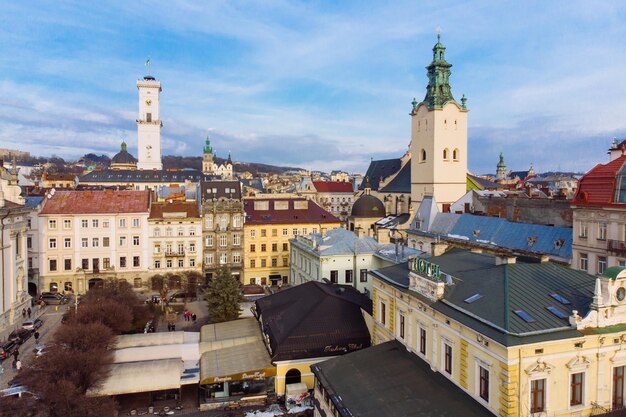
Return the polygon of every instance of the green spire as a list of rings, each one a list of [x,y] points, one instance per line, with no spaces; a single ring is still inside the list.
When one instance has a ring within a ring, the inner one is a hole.
[[[499,161],[497,165],[497,168],[506,168],[506,165],[504,161],[503,154],[501,151],[499,158]]]
[[[127,145],[124,140],[121,144],[121,151],[127,151]]]
[[[440,41],[440,33],[437,36],[438,41],[433,48],[433,62],[427,67],[428,73],[428,78],[429,82],[427,88],[427,93],[424,102],[429,109],[442,108],[445,103],[454,99],[451,93],[449,81],[451,65],[445,59],[445,47]]]
[[[208,135],[207,135],[204,148],[204,153],[206,154],[210,154],[213,152]]]

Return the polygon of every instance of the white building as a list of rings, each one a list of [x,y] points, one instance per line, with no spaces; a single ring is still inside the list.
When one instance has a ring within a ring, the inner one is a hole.
[[[11,327],[21,319],[22,309],[30,307],[30,298],[27,292],[27,220],[28,209],[24,205],[24,200],[20,195],[21,191],[18,182],[16,170],[9,171],[0,164],[0,256],[2,278],[2,283],[0,291],[0,330]]]
[[[83,293],[92,286],[97,285],[105,278],[123,279],[137,287],[141,287],[146,279],[148,268],[148,218],[150,210],[150,193],[146,191],[106,191],[60,191],[49,195],[39,216],[39,238],[41,249],[39,256],[39,281],[37,285],[38,291],[71,291]]]
[[[162,122],[160,118],[160,93],[162,92],[160,81],[149,75],[137,81],[137,87],[139,91],[139,116],[137,120],[138,138],[138,157],[137,168],[143,170],[162,170],[161,149],[161,136]]]
[[[373,237],[365,236],[360,238],[353,232],[343,229],[329,230],[326,235],[314,234],[299,236],[291,240],[291,275],[295,284],[326,279],[333,283],[352,286],[361,292],[371,293],[371,279],[368,275],[368,271],[404,261],[411,255],[415,255],[422,252],[405,247],[397,247],[392,244],[379,244]]]
[[[163,203],[152,203],[149,219],[149,245],[150,249],[149,268],[150,275],[172,273],[180,273],[186,271],[202,272],[202,224],[199,212],[199,202],[181,202],[175,201]]]

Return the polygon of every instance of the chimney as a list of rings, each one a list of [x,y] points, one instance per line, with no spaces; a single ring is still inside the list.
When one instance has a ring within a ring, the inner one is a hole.
[[[548,255],[541,255],[540,260],[541,263],[546,263],[550,261],[550,259]]]
[[[445,253],[449,245],[445,242],[437,241],[439,242],[432,242],[431,245],[431,252],[432,256],[439,256]]]
[[[514,256],[496,256],[495,260],[495,264],[498,265],[511,264],[515,264],[516,262],[516,257]]]

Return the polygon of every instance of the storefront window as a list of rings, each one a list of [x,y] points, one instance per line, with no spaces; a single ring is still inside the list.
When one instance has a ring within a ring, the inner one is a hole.
[[[204,400],[209,401],[229,397],[242,397],[256,395],[261,395],[273,390],[274,386],[274,376],[266,379],[254,380],[232,381],[212,384],[201,386],[201,387],[204,392]]]

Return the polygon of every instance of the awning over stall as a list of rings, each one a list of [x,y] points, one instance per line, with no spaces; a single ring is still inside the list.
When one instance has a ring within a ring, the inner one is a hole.
[[[202,354],[200,362],[200,384],[209,384],[230,381],[238,381],[265,378],[276,375],[276,367],[272,365],[270,358],[264,344],[260,339],[249,343],[206,352]]]
[[[111,372],[109,376],[101,387],[89,392],[89,396],[108,396],[133,393],[157,391],[169,389],[177,389],[181,387],[181,376],[184,366],[180,358],[171,359],[118,363],[111,365]]]

